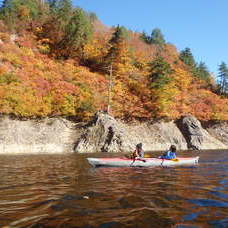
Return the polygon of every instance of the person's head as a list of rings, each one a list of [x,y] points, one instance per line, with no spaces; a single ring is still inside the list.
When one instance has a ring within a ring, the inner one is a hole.
[[[176,146],[175,145],[171,145],[170,147],[170,151],[175,152],[176,152]]]
[[[138,149],[142,149],[142,143],[140,143],[136,145],[137,150]]]

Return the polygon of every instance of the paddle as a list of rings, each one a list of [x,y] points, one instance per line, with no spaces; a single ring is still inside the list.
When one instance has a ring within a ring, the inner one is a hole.
[[[152,157],[148,154],[146,154],[145,153],[144,158],[150,158]]]
[[[172,161],[177,162],[180,160],[176,158],[175,159],[171,159]]]
[[[176,158],[174,159],[164,159],[166,160],[170,160],[176,162],[178,162],[180,160]],[[144,158],[153,158],[149,155],[151,154],[146,154],[145,153]]]
[[[133,159],[133,161],[130,165],[131,167],[136,160],[145,162],[147,161],[142,158],[138,157],[137,156],[137,160],[136,157],[131,158]]]
[[[131,156],[131,157],[133,161],[130,165],[131,166],[132,166],[136,159],[136,155],[134,151]]]

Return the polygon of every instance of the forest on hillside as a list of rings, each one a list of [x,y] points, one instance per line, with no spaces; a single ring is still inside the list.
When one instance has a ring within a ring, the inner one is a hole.
[[[224,61],[219,66],[219,73],[216,77],[209,72],[204,62],[197,63],[194,58],[189,46],[179,52],[174,45],[167,42],[159,28],[153,28],[150,34],[131,31],[123,26],[107,27],[97,17],[95,13],[87,12],[80,8],[72,5],[71,0],[3,0],[0,9],[0,113],[20,117],[33,118],[51,116],[71,116],[81,121],[86,120],[98,110],[107,110],[115,117],[127,120],[140,119],[177,119],[184,115],[191,114],[202,120],[228,120],[228,67]]]

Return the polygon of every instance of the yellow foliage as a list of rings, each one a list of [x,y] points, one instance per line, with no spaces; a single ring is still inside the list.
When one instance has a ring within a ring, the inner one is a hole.
[[[20,49],[22,54],[26,56],[33,57],[34,57],[34,53],[31,48],[25,47],[21,47]]]
[[[105,66],[104,58],[110,50],[108,47],[108,34],[107,37],[98,36],[89,43],[84,46],[84,54],[83,58],[95,64],[91,73],[89,66],[78,66],[78,60],[72,59],[65,61],[56,60],[50,58],[46,55],[33,51],[33,42],[26,38],[21,44],[20,48],[11,42],[0,45],[0,60],[2,64],[0,67],[0,78],[3,74],[0,86],[0,113],[11,113],[19,116],[23,116],[74,115],[83,120],[88,119],[97,110],[106,108],[108,100],[108,76],[98,72]],[[113,83],[111,105],[111,112],[114,116],[126,118],[137,118],[164,117],[172,119],[176,119],[185,114],[194,114],[197,118],[206,120],[211,119],[228,120],[228,99],[224,99],[208,90],[199,82],[193,79],[192,74],[182,65],[178,63],[171,63],[177,58],[177,54],[172,46],[167,45],[162,54],[165,58],[172,66],[174,73],[170,76],[171,80],[160,89],[151,90],[149,86],[148,76],[150,67],[148,63],[154,58],[157,49],[152,45],[149,46],[142,43],[135,35],[134,40],[127,42],[120,42],[116,47],[115,57],[112,62],[113,68]],[[37,46],[42,53],[49,53],[50,39],[42,39],[37,42]],[[36,27],[36,33],[42,33],[42,28]],[[4,34],[0,33],[0,39]],[[97,65],[102,68],[96,69]],[[138,45],[133,46],[133,42]]]
[[[27,7],[23,5],[20,5],[18,8],[18,16],[23,19],[29,19],[30,15],[30,9]]]
[[[38,45],[37,47],[41,53],[46,54],[48,54],[50,51],[50,46],[47,44],[41,44],[43,45]]]
[[[8,114],[12,113],[19,116],[29,117],[34,116],[45,116],[49,114],[51,110],[48,107],[43,101],[42,99],[38,98],[34,92],[31,88],[27,88],[17,83],[13,84],[15,85],[9,85],[4,87],[4,95],[0,105],[1,109],[0,108],[1,112],[8,113]]]
[[[43,28],[38,26],[33,30],[38,33],[39,33],[43,31]]]
[[[14,65],[14,66],[18,66],[22,65],[22,61],[19,56],[14,53],[10,52],[6,53],[0,53],[0,59],[3,61],[8,61]]]
[[[10,40],[10,35],[6,33],[0,32],[0,40],[2,40],[4,42],[9,42]]]
[[[84,46],[84,54],[85,58],[91,59],[92,58],[98,58],[98,57],[100,58],[106,55],[107,53],[107,49],[103,43],[99,42],[99,40],[95,39],[93,40]]]

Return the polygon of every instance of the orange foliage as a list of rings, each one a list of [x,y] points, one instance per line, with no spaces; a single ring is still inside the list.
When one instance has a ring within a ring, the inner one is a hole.
[[[21,35],[15,43],[11,42],[7,39],[3,40],[4,45],[0,45],[0,94],[0,112],[20,116],[30,117],[60,115],[75,116],[80,120],[84,120],[88,118],[98,110],[107,108],[108,94],[108,75],[104,73],[104,58],[110,49],[109,42],[112,32],[110,28],[106,27],[99,22],[96,22],[94,38],[91,42],[85,45],[82,58],[87,67],[79,65],[78,59],[70,59],[66,61],[58,61],[47,55],[49,46],[52,45],[48,39],[40,39],[27,32]],[[228,99],[223,98],[206,89],[205,85],[201,81],[197,81],[182,62],[178,61],[178,53],[175,47],[170,44],[166,44],[162,50],[159,50],[159,54],[169,63],[175,72],[169,76],[173,79],[159,90],[153,90],[149,87],[148,76],[150,73],[149,63],[154,59],[158,51],[156,45],[149,45],[140,40],[139,33],[129,32],[129,38],[118,44],[118,51],[113,62],[113,81],[111,105],[112,114],[117,117],[128,119],[140,118],[163,117],[171,119],[175,119],[187,114],[194,114],[198,119],[207,120],[213,119],[224,120],[228,120]],[[9,34],[2,32],[0,37],[9,37]],[[22,11],[24,18],[26,15],[26,11]],[[36,31],[37,35],[43,31]]]

